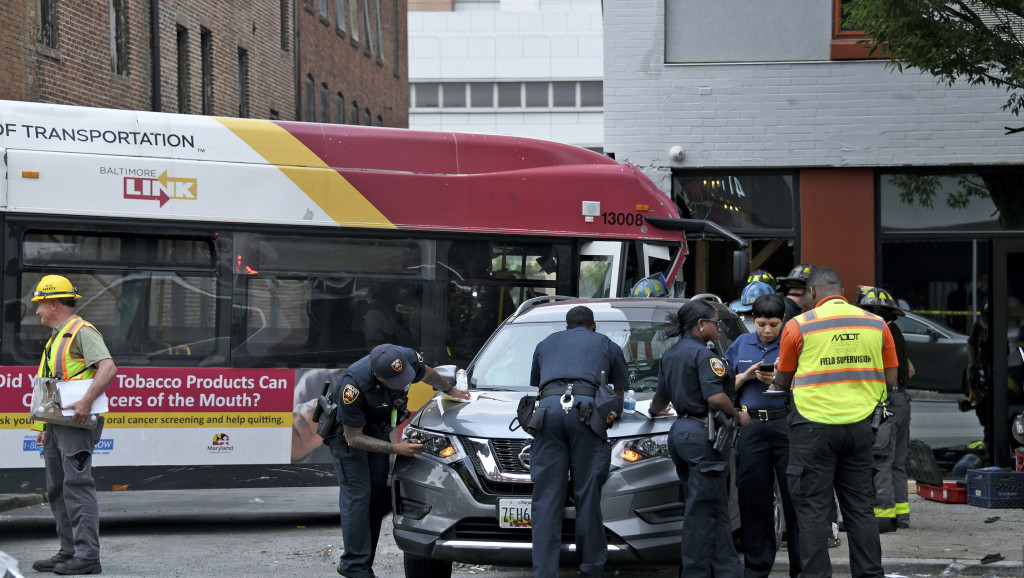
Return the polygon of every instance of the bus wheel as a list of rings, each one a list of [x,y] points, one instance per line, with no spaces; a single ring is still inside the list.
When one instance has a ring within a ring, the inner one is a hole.
[[[452,561],[431,559],[413,555],[408,553],[404,553],[404,566],[406,578],[450,578],[452,573]]]

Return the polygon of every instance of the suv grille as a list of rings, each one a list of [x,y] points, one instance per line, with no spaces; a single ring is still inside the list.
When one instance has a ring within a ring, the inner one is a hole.
[[[530,443],[530,440],[514,439],[492,439],[490,444],[502,473],[529,474],[529,468],[525,466],[520,462],[519,457],[520,453],[524,447]]]
[[[498,495],[530,496],[532,492],[532,484],[529,478],[529,470],[521,464],[518,458],[520,452],[531,440],[466,438],[462,437],[462,441],[475,471],[481,489],[485,494]]]

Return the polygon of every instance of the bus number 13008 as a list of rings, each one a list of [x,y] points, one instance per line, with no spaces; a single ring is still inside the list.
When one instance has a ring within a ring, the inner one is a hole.
[[[606,212],[601,214],[604,220],[604,224],[611,225],[643,226],[644,218],[642,214],[638,213]]]

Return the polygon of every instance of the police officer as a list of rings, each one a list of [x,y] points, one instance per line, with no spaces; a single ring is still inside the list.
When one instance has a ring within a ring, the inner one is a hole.
[[[774,376],[774,363],[778,358],[780,337],[785,309],[784,298],[775,292],[757,297],[752,306],[755,332],[742,334],[731,344],[725,355],[730,367],[736,371],[736,387],[741,406],[751,417],[751,424],[738,440],[736,481],[742,529],[745,578],[768,578],[775,562],[777,549],[775,528],[775,488],[777,483],[782,503],[786,525],[790,576],[796,577],[800,574],[798,525],[787,482],[786,471],[789,458],[789,429],[786,419],[788,412],[785,399],[767,397],[763,394]]]
[[[48,500],[53,514],[60,543],[60,550],[51,558],[33,562],[33,569],[40,572],[52,572],[63,575],[98,574],[102,572],[100,557],[98,504],[92,472],[92,452],[102,433],[104,418],[99,415],[95,430],[47,423],[44,431],[37,435],[37,444],[43,447]],[[75,313],[76,300],[80,298],[78,291],[66,277],[47,274],[37,285],[32,301],[37,304],[36,313],[44,326],[52,328],[53,332],[45,347],[38,373],[39,377],[55,377],[62,381],[92,379],[82,399],[67,405],[64,409],[74,409],[72,423],[83,424],[89,419],[94,400],[104,393],[115,376],[117,369],[100,333],[93,326]]]
[[[674,326],[672,333],[683,336],[662,357],[657,389],[650,408],[651,415],[667,414],[669,401],[679,414],[669,433],[669,450],[685,492],[685,506],[681,544],[682,577],[742,577],[742,570],[738,555],[733,544],[728,506],[728,449],[723,452],[715,451],[709,437],[707,422],[709,412],[720,411],[737,420],[742,427],[749,425],[751,416],[734,408],[732,401],[734,393],[734,376],[726,361],[709,349],[708,343],[718,340],[720,323],[717,309],[708,302],[695,300],[684,304],[669,320]]]
[[[566,330],[549,335],[535,349],[531,374],[531,386],[538,387],[540,406],[537,411],[543,413],[542,427],[535,435],[531,450],[531,478],[534,484],[532,499],[532,564],[535,578],[556,577],[558,573],[561,541],[561,528],[570,473],[572,478],[576,513],[576,541],[580,572],[585,576],[601,576],[606,559],[607,546],[600,505],[601,491],[610,467],[610,447],[607,440],[595,433],[586,418],[585,405],[593,407],[596,388],[601,385],[601,372],[606,372],[609,382],[621,399],[629,381],[622,349],[604,335],[597,333],[593,312],[587,306],[575,306],[566,313]]]
[[[859,287],[857,301],[860,307],[881,317],[886,321],[894,340],[899,365],[896,385],[888,391],[887,409],[892,414],[880,426],[874,443],[874,486],[875,490],[874,509],[880,532],[890,532],[900,528],[909,528],[909,506],[907,484],[906,462],[910,436],[909,428],[911,416],[910,400],[906,385],[915,372],[907,353],[906,341],[895,320],[905,314],[890,293],[877,287]]]
[[[328,395],[332,402],[338,405],[338,424],[323,442],[329,446],[340,486],[339,505],[345,551],[341,556],[337,572],[349,578],[366,578],[374,576],[372,567],[383,517],[391,510],[391,503],[387,485],[389,454],[410,456],[422,451],[424,446],[414,440],[389,441],[389,434],[396,424],[403,420],[409,385],[422,380],[435,389],[461,399],[470,399],[470,392],[456,389],[430,367],[424,364],[421,356],[413,350],[388,343],[375,346],[369,355],[353,363],[342,376],[340,381],[332,385]]]
[[[895,386],[898,363],[892,335],[882,319],[845,301],[839,272],[825,266],[813,269],[807,280],[807,288],[815,308],[790,320],[781,335],[780,356],[772,389],[792,390],[790,422],[790,456],[787,474],[799,525],[802,578],[820,578],[832,576],[832,569],[825,540],[827,519],[834,488],[838,496],[849,541],[851,575],[858,577],[883,577],[880,541],[872,507],[872,446],[875,436],[871,428],[881,402],[885,400],[886,385]]]

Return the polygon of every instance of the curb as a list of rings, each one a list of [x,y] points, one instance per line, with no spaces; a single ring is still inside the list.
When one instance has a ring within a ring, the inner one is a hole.
[[[955,560],[946,559],[882,558],[882,564],[887,576],[924,574],[938,576]],[[970,559],[955,559],[965,567],[956,575],[969,576],[982,576],[995,574],[1009,576],[1021,575],[1024,565],[1019,561],[1007,560],[986,564],[982,564],[980,560]],[[839,574],[850,574],[850,562],[848,558],[831,558],[833,572]],[[772,569],[772,574],[779,573],[788,575],[788,560],[781,556],[776,561]]]
[[[0,494],[0,512],[2,512],[43,503],[47,502],[45,494],[40,493],[38,494]]]

